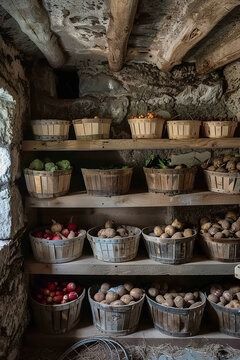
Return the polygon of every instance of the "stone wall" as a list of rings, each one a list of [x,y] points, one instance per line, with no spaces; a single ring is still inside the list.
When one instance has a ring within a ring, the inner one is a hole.
[[[27,296],[24,275],[22,271],[23,261],[21,254],[21,233],[24,226],[23,211],[23,207],[20,193],[17,185],[17,181],[20,176],[20,144],[22,137],[22,125],[26,115],[28,96],[28,83],[25,77],[23,68],[20,61],[20,54],[13,48],[7,45],[0,36],[0,360],[12,360],[16,358],[20,339],[22,335],[27,321],[26,304]]]

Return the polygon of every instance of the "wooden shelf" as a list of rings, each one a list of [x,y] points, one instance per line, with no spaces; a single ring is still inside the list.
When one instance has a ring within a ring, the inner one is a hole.
[[[119,139],[97,140],[86,141],[76,140],[71,140],[47,142],[34,140],[28,140],[22,142],[22,151],[79,151],[126,150],[162,149],[177,149],[212,148],[240,148],[240,138],[227,138],[217,139],[201,138],[199,139],[176,140],[162,139]]]
[[[198,192],[186,194],[181,194],[172,196],[164,194],[147,193],[136,193],[118,196],[106,197],[90,196],[85,193],[87,192],[75,193],[52,199],[40,199],[29,197],[26,198],[26,206],[34,208],[112,208],[145,207],[184,206],[207,205],[229,205],[240,204],[240,195],[222,194],[206,191]]]
[[[211,260],[206,260],[206,258],[194,258],[192,262],[190,263],[175,265],[162,264],[148,258],[140,257],[133,261],[121,263],[111,263],[103,262],[94,258],[95,257],[89,255],[82,257],[78,260],[62,264],[48,264],[40,263],[33,259],[30,259],[25,262],[25,272],[32,274],[41,274],[74,275],[120,275],[124,276],[145,275],[179,275],[177,274],[186,275],[233,275],[236,263],[223,263]]]

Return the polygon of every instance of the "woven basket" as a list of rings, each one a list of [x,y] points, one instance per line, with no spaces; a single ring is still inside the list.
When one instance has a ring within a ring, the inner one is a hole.
[[[187,308],[182,308],[184,309],[170,307],[160,304],[153,300],[147,295],[147,300],[150,311],[154,325],[154,327],[163,333],[174,336],[179,337],[185,337],[197,335],[199,331],[204,310],[206,303],[206,298],[203,293],[200,293],[202,304],[196,307],[191,309]]]
[[[127,229],[133,234],[126,237],[122,237],[121,239],[117,238],[101,238],[96,236],[101,227],[97,227],[90,229],[87,233],[87,237],[90,243],[95,258],[107,262],[125,262],[134,259],[137,255],[141,230],[138,228],[130,226],[127,226]]]
[[[162,136],[163,128],[165,120],[160,118],[155,118],[151,119],[145,118],[131,118],[133,119],[128,119],[128,122],[130,126],[132,137],[133,138],[156,138],[160,139]]]
[[[50,334],[61,334],[66,333],[76,326],[80,319],[80,313],[82,304],[85,294],[85,288],[82,293],[78,299],[72,301],[65,304],[53,305],[45,305],[39,303],[33,299],[31,299],[31,306],[33,314],[33,319],[40,331]]]
[[[108,170],[94,169],[89,169],[81,168],[87,192],[90,195],[101,196],[105,196],[122,195],[128,193],[129,191],[133,170],[132,168],[112,169]]]
[[[27,189],[30,195],[31,196],[37,198],[52,198],[64,195],[69,191],[72,170],[58,170],[53,172],[45,171],[40,171],[25,169],[24,172]]]
[[[184,193],[192,191],[194,186],[195,175],[197,170],[195,167],[190,168],[174,169],[161,169],[149,168],[143,167],[145,174],[149,192],[162,193],[169,193],[171,194]]]
[[[234,194],[239,194],[240,192],[240,173],[223,173],[215,171],[205,170],[204,171],[205,177],[207,184],[209,190],[213,192],[223,193]]]
[[[34,257],[38,261],[42,263],[63,263],[72,261],[81,257],[84,243],[84,240],[86,236],[86,232],[84,229],[81,234],[77,237],[71,239],[61,240],[49,240],[37,238],[30,233],[29,236]]]
[[[92,287],[88,291],[88,296],[91,307],[93,319],[94,324],[97,329],[107,335],[115,335],[113,336],[126,335],[135,332],[137,329],[142,308],[145,299],[145,295],[138,301],[131,305],[116,306],[112,306],[99,303],[93,300],[93,295],[97,292],[97,288]]]
[[[109,139],[109,135],[111,123],[112,120],[107,118],[100,118],[97,117],[93,118],[89,118],[77,119],[73,120],[73,122],[76,138],[82,140],[106,139]]]
[[[169,139],[195,139],[199,138],[199,134],[201,123],[201,121],[195,120],[170,120],[168,121],[167,122],[167,127],[168,135]]]
[[[237,127],[237,122],[231,121],[204,121],[203,124],[204,133],[205,137],[212,138],[225,138],[234,137],[234,133]]]
[[[32,128],[35,140],[51,141],[58,140],[64,140],[68,139],[69,130],[70,122],[65,120],[51,119],[43,119],[39,120],[32,120],[31,123]]]
[[[211,238],[205,237],[207,236],[202,235],[202,244],[205,251],[208,257],[215,260],[225,262],[236,262],[240,261],[240,239],[234,238],[228,238],[216,239],[212,237]]]
[[[196,230],[193,236],[179,239],[174,239],[168,238],[162,239],[158,237],[154,236],[149,236],[148,234],[153,232],[153,227],[147,227],[142,230],[142,234],[144,238],[146,247],[148,252],[149,258],[162,263],[169,264],[178,264],[190,262],[192,258],[194,243],[197,236]]]

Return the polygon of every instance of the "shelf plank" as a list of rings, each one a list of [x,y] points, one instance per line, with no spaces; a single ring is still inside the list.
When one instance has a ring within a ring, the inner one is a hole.
[[[26,198],[26,206],[34,208],[48,208],[46,207],[55,208],[117,208],[140,207],[154,207],[177,206],[213,205],[227,205],[240,204],[240,195],[222,194],[206,191],[201,192],[196,192],[187,194],[171,195],[151,193],[136,193],[118,196],[107,197],[97,196],[90,196],[85,193],[87,192],[74,193],[64,196],[52,199],[40,199],[29,197]]]
[[[32,274],[80,275],[120,275],[124,276],[143,275],[179,275],[177,274],[186,275],[233,275],[236,263],[223,263],[211,260],[206,260],[206,258],[194,258],[192,262],[178,265],[173,265],[163,264],[147,258],[141,257],[129,262],[119,263],[111,263],[103,262],[94,258],[93,256],[87,255],[89,256],[84,256],[77,260],[62,264],[48,264],[40,263],[33,259],[30,259],[25,262],[25,272]]]
[[[80,140],[50,141],[25,140],[22,144],[22,150],[25,151],[88,151],[131,150],[158,149],[177,149],[212,148],[240,148],[240,138],[227,138],[217,139],[201,138],[199,139],[174,140],[164,139],[113,139],[84,141]]]

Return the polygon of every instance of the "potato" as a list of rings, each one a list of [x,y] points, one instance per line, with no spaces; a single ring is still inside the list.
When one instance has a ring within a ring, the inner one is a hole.
[[[237,231],[235,234],[236,239],[237,238],[240,238],[240,231]]]
[[[216,232],[218,233],[214,234],[214,239],[220,239],[224,238],[224,234],[221,232]]]
[[[106,300],[108,304],[112,303],[113,301],[118,300],[118,294],[116,292],[110,291],[106,294]]]
[[[240,292],[240,286],[231,286],[229,290],[230,293],[234,295]]]
[[[121,227],[117,229],[117,233],[122,237],[126,237],[130,235],[129,234],[127,230]]]
[[[135,299],[131,296],[132,295],[126,294],[124,295],[123,295],[120,299],[123,303],[127,305],[132,301]]]
[[[211,227],[208,231],[211,236],[214,236],[218,231],[219,230],[215,227]]]
[[[126,304],[122,301],[120,300],[116,300],[111,303],[109,304],[112,306],[122,306]]]
[[[182,222],[181,222],[177,219],[176,219],[172,222],[171,226],[172,225],[175,229],[180,230],[184,227],[183,226]]]
[[[236,222],[238,221],[234,222],[233,222],[231,226],[231,230],[235,232],[236,232],[240,231],[240,222]]]
[[[107,305],[107,301],[105,299],[100,302],[102,304],[103,304]]]
[[[115,230],[111,228],[107,228],[106,230],[105,228],[105,234],[107,238],[112,238],[116,236],[116,231]]]
[[[223,292],[222,286],[217,284],[216,285],[212,285],[210,289],[210,293],[216,295],[218,297],[222,296]]]
[[[226,229],[225,228],[222,232],[223,236],[226,238],[230,237],[230,231]]]
[[[125,285],[121,285],[117,287],[117,291],[116,291],[119,296],[120,297],[121,297],[126,294],[127,294],[127,291],[125,287],[123,286]]]
[[[169,299],[173,299],[175,297],[171,294],[173,293],[165,293],[163,296],[165,300]]]
[[[195,304],[190,305],[189,309],[192,309],[197,307],[203,304],[201,303],[203,302],[199,301],[197,302],[193,303]]]
[[[105,294],[107,293],[107,292],[110,288],[110,284],[108,283],[103,283],[100,288],[100,291]]]
[[[136,300],[140,300],[142,298],[143,294],[143,290],[139,288],[134,288],[130,291],[130,295]]]
[[[195,300],[197,300],[199,297],[199,292],[198,291],[194,291],[193,294]]]
[[[224,219],[223,220],[219,220],[218,223],[222,228],[223,230],[226,229],[226,230],[230,229],[231,224],[230,224],[228,220]]]
[[[174,307],[174,303],[172,299],[168,298],[168,299],[164,301],[165,302],[161,304],[163,305],[171,307]]]
[[[164,233],[163,229],[159,226],[155,226],[154,229],[154,235],[158,237],[159,237]]]
[[[170,238],[170,234],[169,236],[168,234],[164,232],[160,237],[161,239]]]
[[[115,226],[115,222],[112,220],[107,220],[105,224],[105,225],[106,230],[108,228],[114,228]]]
[[[221,304],[224,305],[228,302],[226,300],[222,295],[219,299]]]
[[[236,293],[235,295],[240,302],[240,292]]]
[[[181,239],[183,236],[181,232],[177,232],[174,234],[173,235],[171,238],[174,239]]]
[[[100,231],[99,229],[97,236],[102,238],[106,238],[107,237],[105,231],[107,229],[101,229]]]
[[[184,301],[194,300],[194,296],[193,293],[189,292],[187,293],[186,293],[184,297]]]
[[[155,288],[149,288],[148,291],[148,293],[150,296],[155,298],[159,293],[159,290]]]
[[[235,170],[236,168],[236,162],[233,160],[229,160],[226,165],[226,168],[229,172],[231,170]]]
[[[222,230],[221,225],[217,223],[214,223],[213,222],[212,227],[218,229],[216,230],[221,231]]]
[[[133,288],[134,287],[132,283],[128,282],[127,281],[124,285],[125,288],[129,293]]]
[[[212,223],[210,222],[206,222],[208,223],[204,223],[201,227],[201,231],[202,229],[205,233],[206,232],[212,227]]]
[[[230,302],[231,301],[233,297],[231,293],[228,291],[224,291],[222,295],[226,300],[226,301]]]
[[[104,300],[105,300],[105,294],[99,291],[100,292],[97,292],[94,296],[94,300],[98,302],[100,302]]]
[[[217,297],[215,294],[209,294],[208,296],[208,300],[214,303],[220,302],[219,301],[218,295]]]
[[[172,225],[168,225],[167,227],[166,225],[164,232],[168,234],[169,236],[173,236],[176,231],[174,227]]]
[[[174,300],[173,300],[176,307],[179,308],[183,308],[184,304],[184,301],[182,297],[181,296],[177,296],[177,298],[176,296]]]
[[[183,237],[189,237],[193,236],[193,232],[194,233],[192,229],[188,228],[184,230],[183,233]]]
[[[155,301],[161,304],[165,302],[166,301],[162,295],[157,295],[155,300],[157,300]]]
[[[222,158],[214,158],[212,162],[213,166],[216,167],[221,167],[223,163],[222,162]]]
[[[209,218],[208,217],[204,217],[200,219],[200,224],[202,228],[202,225],[206,224],[204,223],[209,223]]]
[[[230,218],[231,219],[234,221],[236,221],[238,217],[239,216],[235,213],[237,212],[232,211],[228,211],[225,216],[226,219]]]

